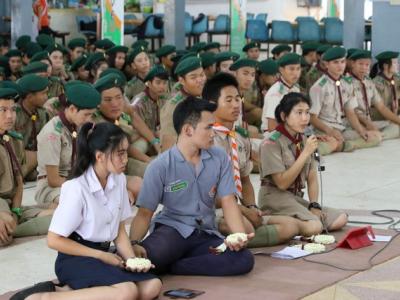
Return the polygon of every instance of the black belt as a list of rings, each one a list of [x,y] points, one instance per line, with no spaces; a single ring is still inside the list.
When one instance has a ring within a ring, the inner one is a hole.
[[[108,252],[110,247],[111,242],[93,242],[85,240],[78,234],[75,232],[73,232],[68,238],[75,241],[76,242],[83,245],[94,249],[99,250],[106,252]]]

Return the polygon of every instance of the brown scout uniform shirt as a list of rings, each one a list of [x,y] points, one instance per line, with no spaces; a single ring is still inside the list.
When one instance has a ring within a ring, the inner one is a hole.
[[[392,112],[392,102],[394,98],[393,93],[391,81],[386,80],[382,75],[378,75],[372,80],[375,84],[376,88],[380,95],[386,107],[387,106]],[[395,75],[393,79],[394,81],[394,85],[396,93],[397,102],[399,102],[400,96],[400,77],[396,75]],[[384,119],[382,115],[374,109],[372,109],[371,114],[373,119],[376,120],[382,120]],[[397,116],[400,112],[399,110],[396,112]]]

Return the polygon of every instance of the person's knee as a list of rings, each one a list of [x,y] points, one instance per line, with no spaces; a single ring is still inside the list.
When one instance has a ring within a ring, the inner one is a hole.
[[[323,226],[321,222],[317,220],[309,220],[311,221],[307,221],[303,222],[303,224],[301,232],[300,232],[302,236],[309,236],[316,235],[321,233],[323,229]]]
[[[232,260],[229,264],[230,268],[226,275],[239,275],[248,273],[253,269],[254,265],[254,257],[252,253],[247,249],[243,249],[242,251],[236,252],[232,254]]]
[[[298,235],[300,230],[298,224],[294,218],[289,217],[285,217],[279,224],[276,224],[277,229],[279,238],[279,241],[284,241],[288,240],[297,235]]]
[[[116,287],[118,291],[115,294],[115,300],[130,300],[137,299],[138,297],[138,290],[135,284],[131,282],[127,282],[119,284]]]
[[[162,282],[158,279],[152,279],[147,281],[142,284],[140,284],[139,291],[140,299],[143,300],[149,300],[156,299],[160,293],[162,286]]]
[[[345,226],[347,224],[348,220],[348,215],[344,213],[343,213],[339,215],[339,216],[329,227],[330,230],[338,230]]]

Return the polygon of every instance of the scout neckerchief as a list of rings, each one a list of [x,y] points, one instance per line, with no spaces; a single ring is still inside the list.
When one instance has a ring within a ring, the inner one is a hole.
[[[388,78],[383,72],[379,74],[390,84],[392,92],[392,110],[394,106],[395,107],[397,99],[397,95],[396,91],[395,84],[394,76],[391,77],[393,78]],[[395,113],[397,113],[396,111]]]
[[[341,81],[340,81],[342,77],[341,76],[337,79],[333,78],[328,72],[324,73],[333,81],[334,81],[336,87],[339,95],[340,106],[342,115],[341,114],[341,118],[343,118],[345,117],[345,113],[344,109],[343,100],[341,89]]]
[[[37,139],[36,141],[37,133],[36,122],[38,119],[38,114],[36,110],[32,113],[29,112],[24,106],[22,100],[20,107],[21,105],[22,110],[30,119],[32,123],[32,130],[30,138],[31,141],[32,139],[32,149],[33,151],[37,151]]]
[[[23,179],[23,175],[22,170],[17,158],[11,145],[10,144],[10,136],[9,136],[6,131],[3,135],[0,135],[0,144],[4,145],[4,146],[10,157],[11,162],[13,171],[13,174],[16,179],[19,174]]]
[[[295,156],[295,160],[297,160],[301,153],[302,149],[302,143],[303,139],[302,134],[297,133],[295,138],[288,132],[283,123],[281,123],[276,127],[276,131],[280,132],[282,134],[286,137],[295,145],[296,149]],[[295,186],[295,195],[296,193],[301,191],[301,174],[299,174],[295,180],[294,184]]]
[[[213,129],[218,132],[222,132],[223,133],[230,139],[231,145],[230,157],[233,165],[234,176],[234,180],[237,192],[238,197],[242,200],[242,185],[240,176],[239,159],[238,152],[238,148],[236,140],[236,133],[234,130],[230,130],[221,124],[219,123],[214,123],[213,125]]]
[[[155,100],[150,96],[149,87],[146,87],[144,91],[145,95],[152,101],[155,103],[156,107],[156,126],[157,128],[160,124],[160,117],[159,106],[157,100]]]
[[[120,126],[120,122],[119,121],[120,117],[116,119],[112,119],[107,117],[101,112],[99,111],[101,115],[105,120],[110,122],[117,126]]]
[[[279,77],[278,81],[280,82],[286,87],[290,90],[292,89],[294,85],[290,86],[281,78],[283,77]]]
[[[59,113],[59,117],[63,125],[67,128],[71,135],[72,139],[72,150],[71,165],[71,169],[73,168],[76,154],[76,146],[77,130],[75,125],[70,123],[67,119],[64,111],[62,111]]]
[[[351,73],[352,77],[359,81],[362,87],[362,91],[364,103],[365,104],[367,117],[370,117],[370,108],[368,100],[367,92],[365,84],[363,80],[358,78],[354,73]]]

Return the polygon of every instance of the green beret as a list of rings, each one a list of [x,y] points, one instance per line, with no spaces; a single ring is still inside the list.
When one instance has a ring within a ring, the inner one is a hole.
[[[346,49],[342,47],[333,47],[329,49],[323,54],[323,55],[322,59],[325,61],[332,61],[338,59],[347,57],[346,56]]]
[[[278,65],[276,61],[272,59],[268,59],[261,61],[258,66],[258,68],[261,72],[262,73],[268,75],[276,75],[278,72]]]
[[[71,39],[67,45],[68,48],[72,50],[78,47],[86,48],[86,40],[83,38],[74,38],[76,39]]]
[[[128,52],[128,47],[118,45],[116,46],[115,46],[107,50],[106,53],[108,55],[115,54],[119,52],[126,53]]]
[[[39,61],[47,59],[47,60],[51,59],[49,57],[49,53],[46,51],[40,51],[33,55],[30,61],[30,62]]]
[[[175,52],[176,52],[176,47],[172,45],[164,45],[155,52],[155,56],[159,58],[166,56]]]
[[[49,35],[45,34],[40,34],[36,37],[36,41],[43,49],[49,46],[50,45],[55,43],[54,38]]]
[[[189,53],[193,53],[187,50],[178,50],[177,49],[176,54],[173,58],[172,56],[172,61],[176,63],[180,61],[182,57]]]
[[[199,42],[195,44],[190,48],[190,51],[195,52],[199,52],[203,50],[204,50],[204,49],[207,45],[207,43],[205,42]]]
[[[249,50],[253,48],[257,48],[259,49],[261,48],[261,44],[258,42],[253,41],[245,45],[242,49],[243,52],[247,52]]]
[[[215,57],[216,62],[219,63],[219,62],[231,60],[236,61],[238,58],[239,60],[240,55],[234,52],[226,51],[225,52],[221,52],[216,54]]]
[[[71,81],[67,81],[64,86],[65,89],[74,85],[78,84],[83,85],[81,84],[86,85],[92,86],[92,84],[88,82],[79,80],[69,80]]]
[[[317,42],[313,42],[309,41],[311,42],[304,42],[301,46],[303,54],[304,55],[310,52],[317,51],[317,50],[320,45],[321,44]]]
[[[284,44],[280,44],[276,46],[272,49],[271,53],[275,55],[279,55],[281,53],[285,51],[291,52],[292,50],[292,48],[288,45]]]
[[[362,50],[360,49],[351,54],[352,55],[348,58],[352,60],[365,59],[371,59],[372,57],[371,52],[366,50]]]
[[[211,49],[220,49],[220,45],[221,46],[219,42],[210,42],[205,45],[207,46],[204,46],[203,50],[206,51],[210,50]]]
[[[125,86],[127,82],[127,79],[125,75],[121,70],[114,68],[107,68],[107,69],[103,71],[100,75],[100,78],[107,76],[108,74],[112,74],[116,75],[120,77],[122,81],[122,85]]]
[[[164,67],[160,65],[155,65],[149,72],[144,79],[144,82],[150,81],[154,79],[155,77],[168,78],[168,73]]]
[[[30,41],[31,43],[31,37],[27,35],[23,35],[19,37],[16,42],[15,45],[18,49],[24,52],[27,50],[27,46]]]
[[[101,96],[99,92],[91,85],[85,84],[76,83],[76,84],[65,86],[65,93],[68,103],[72,104],[78,108],[83,109],[91,109],[95,108],[100,104],[101,100]]]
[[[78,71],[79,68],[84,66],[86,63],[88,59],[88,56],[86,54],[82,54],[82,55],[73,61],[71,67],[68,69],[73,72],[75,71]]]
[[[234,71],[235,71],[241,68],[246,67],[251,67],[256,69],[258,64],[258,62],[252,59],[244,58],[243,58],[236,61],[230,66],[229,70]]]
[[[19,95],[23,95],[21,87],[16,83],[16,82],[8,80],[4,80],[6,81],[0,81],[0,88],[7,88],[15,90]]]
[[[93,66],[97,63],[101,61],[102,61],[106,62],[106,58],[105,53],[100,52],[96,52],[92,54],[87,58],[87,60],[85,64],[85,69],[88,70],[92,69]]]
[[[148,41],[144,40],[138,40],[134,42],[131,46],[132,49],[138,47],[143,47],[147,49],[149,45]]]
[[[32,58],[35,54],[42,51],[42,49],[40,45],[38,43],[34,42],[30,42],[27,44],[27,48],[25,52],[28,58]]]
[[[175,70],[175,74],[179,76],[183,76],[192,71],[197,69],[202,68],[201,60],[197,57],[189,57],[180,61],[179,62]]]
[[[386,51],[379,54],[375,57],[378,61],[384,60],[388,60],[396,58],[398,58],[399,54],[399,52],[387,51]]]
[[[138,55],[143,52],[147,53],[147,48],[143,46],[139,46],[141,47],[136,47],[132,49],[132,50],[127,56],[127,64],[131,64]]]
[[[359,50],[363,50],[362,49],[356,48],[349,48],[347,51],[347,57],[345,57],[349,59],[351,55],[355,52]]]
[[[0,88],[0,99],[15,100],[19,97],[19,95],[17,91],[11,88]]]
[[[48,86],[50,81],[46,78],[39,76],[35,74],[28,74],[19,79],[17,83],[20,87],[22,92],[24,95],[45,90]]]
[[[106,38],[104,39],[99,40],[94,43],[95,48],[104,49],[102,50],[107,50],[115,46],[115,44],[110,40]]]
[[[5,55],[6,56],[9,58],[14,57],[22,57],[22,54],[20,50],[14,49],[12,49],[8,51]]]
[[[49,53],[50,56],[53,52],[58,51],[59,51],[64,54],[68,54],[68,50],[63,46],[59,44],[56,43],[52,43],[54,44],[50,44],[45,50]]]
[[[191,57],[195,57],[200,58],[200,54],[198,54],[194,52],[189,52],[187,53],[180,58],[178,62],[179,62],[187,58]]]
[[[23,66],[22,71],[23,75],[38,73],[47,72],[48,66],[47,64],[39,61],[35,61],[35,62],[30,63],[24,67]]]
[[[323,44],[325,45],[321,45],[317,48],[316,52],[317,50],[317,54],[321,55],[327,51],[327,50],[331,48],[331,46],[327,44]]]
[[[100,78],[95,82],[94,87],[100,93],[104,91],[112,88],[117,87],[123,88],[124,84],[123,85],[123,81],[119,75],[115,74],[109,74],[105,76]]]
[[[296,53],[288,53],[284,55],[277,61],[277,63],[279,67],[283,67],[288,65],[292,65],[301,64],[301,56]]]
[[[206,68],[211,66],[216,63],[215,56],[216,54],[212,52],[204,52],[206,53],[202,53],[200,56],[203,68]]]

